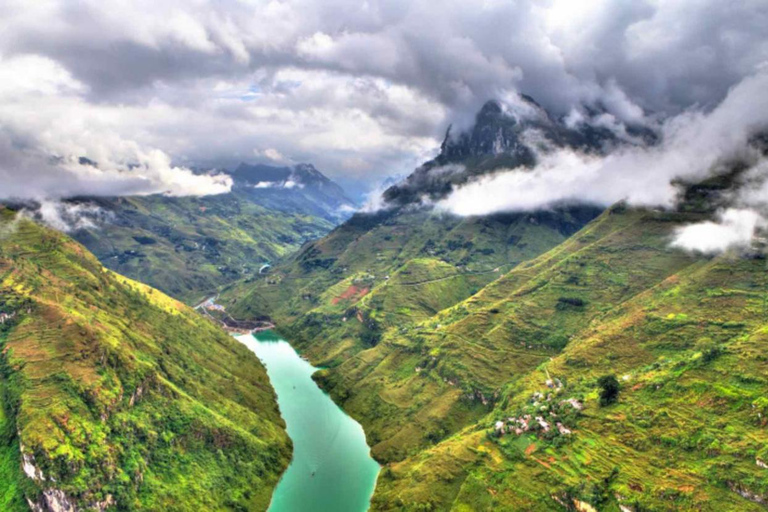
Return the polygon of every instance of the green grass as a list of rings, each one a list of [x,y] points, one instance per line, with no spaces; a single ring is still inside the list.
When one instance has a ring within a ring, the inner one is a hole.
[[[227,297],[244,316],[266,312],[278,320],[281,329],[313,360],[328,366],[317,379],[349,413],[363,424],[375,457],[385,464],[373,501],[374,510],[550,510],[587,504],[599,510],[688,510],[758,510],[761,506],[743,495],[768,496],[768,471],[755,462],[768,455],[764,397],[768,392],[765,351],[768,293],[764,261],[730,254],[715,258],[695,257],[667,247],[674,227],[703,219],[707,213],[686,207],[677,212],[632,211],[621,206],[609,210],[570,238],[488,275],[467,273],[462,244],[445,244],[459,226],[444,220],[442,236],[436,237],[436,220],[419,219],[412,232],[393,236],[406,221],[401,215],[376,226],[344,226],[277,269],[273,281],[232,289]],[[490,435],[497,420],[541,409],[550,421],[563,421],[574,433],[569,436],[540,432],[520,437]],[[597,378],[607,374],[617,375],[621,386],[617,404],[600,407]],[[373,276],[368,294],[344,303],[329,304],[363,272]],[[491,271],[502,263],[496,250],[472,256],[469,267]],[[585,404],[580,413],[551,405],[572,397]],[[380,337],[375,347],[364,344],[365,329],[376,329]],[[534,393],[554,393],[554,402],[532,405]],[[554,392],[544,384],[548,378],[559,378],[564,386]]]
[[[0,466],[10,502],[18,501],[18,446],[15,433],[48,480],[39,483],[23,478],[25,496],[39,502],[38,493],[53,484],[83,508],[111,498],[119,509],[180,510],[258,509],[267,507],[272,490],[290,457],[290,446],[266,372],[254,354],[203,317],[160,292],[104,269],[83,247],[62,235],[22,220],[0,240],[0,310],[16,313],[11,323],[3,325],[3,380],[6,414],[2,419],[13,434],[0,449]]]

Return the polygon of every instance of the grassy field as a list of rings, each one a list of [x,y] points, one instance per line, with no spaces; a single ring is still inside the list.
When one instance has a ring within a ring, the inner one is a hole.
[[[2,325],[2,385],[4,410],[1,420],[0,463],[5,510],[19,505],[22,495],[42,503],[44,491],[60,490],[79,507],[114,504],[120,510],[206,510],[267,508],[273,486],[290,459],[290,446],[266,372],[255,355],[191,309],[153,289],[108,271],[76,241],[27,221],[13,222],[10,212],[4,211],[0,234],[0,310],[13,316]],[[19,472],[19,445],[42,477],[32,480]]]

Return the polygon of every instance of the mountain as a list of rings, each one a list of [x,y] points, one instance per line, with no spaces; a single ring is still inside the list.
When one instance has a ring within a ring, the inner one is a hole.
[[[749,256],[695,257],[667,247],[674,227],[702,218],[701,213],[634,211],[618,206],[609,210],[565,243],[504,275],[470,298],[417,323],[387,330],[380,343],[333,368],[321,379],[346,410],[363,422],[378,457],[391,463],[378,483],[374,509],[550,510],[564,508],[607,510],[759,510],[768,490],[764,466],[766,439],[762,409],[766,390],[764,352],[766,323],[765,260]],[[619,387],[617,403],[601,405],[599,377],[615,375]]]
[[[372,502],[372,510],[622,510],[762,510],[768,499],[765,356],[768,297],[764,255],[760,246],[715,257],[697,256],[669,247],[676,228],[709,219],[732,195],[740,171],[718,175],[702,183],[688,184],[677,210],[632,209],[620,203],[606,210],[583,206],[464,219],[432,211],[428,205],[463,181],[504,166],[531,166],[536,154],[525,135],[533,126],[550,143],[599,153],[626,142],[604,132],[593,136],[548,117],[534,117],[531,126],[495,103],[480,111],[473,129],[455,138],[449,134],[440,155],[386,193],[388,207],[374,213],[359,213],[255,281],[231,285],[220,297],[230,313],[243,319],[270,317],[293,343],[322,370],[315,378],[365,429],[374,457],[384,465]]]
[[[153,289],[107,270],[81,245],[63,235],[0,208],[0,482],[0,510],[177,510],[266,509],[279,476],[290,460],[290,443],[264,368],[253,353],[191,309]]]
[[[300,164],[290,167],[276,167],[264,165],[249,165],[242,162],[231,174],[234,180],[236,190],[247,192],[253,201],[271,209],[288,212],[299,211],[337,222],[346,219],[356,209],[353,201],[348,198],[342,188],[319,171],[312,164]]]
[[[331,304],[334,316],[345,318],[345,307],[351,307],[377,284],[415,265],[421,283],[444,282],[446,275],[456,275],[466,282],[461,293],[447,294],[440,302],[409,310],[405,315],[436,311],[470,295],[502,273],[562,242],[599,214],[600,208],[588,205],[564,205],[549,210],[464,218],[434,212],[430,204],[446,195],[456,186],[474,177],[503,167],[530,166],[534,160],[534,145],[546,140],[551,144],[568,144],[586,151],[601,151],[611,144],[621,143],[608,130],[583,127],[577,130],[567,128],[563,122],[554,120],[529,97],[520,99],[523,108],[513,111],[494,101],[488,102],[478,113],[472,130],[454,137],[448,132],[439,156],[418,168],[410,176],[387,189],[384,194],[384,206],[377,212],[359,212],[320,241],[310,243],[273,270],[268,277],[237,285],[224,293],[225,300],[230,300],[233,313],[244,317],[269,316],[285,327],[300,318],[304,322],[313,315],[326,315],[327,302],[337,298],[327,295],[336,291],[341,298]],[[378,337],[380,319],[368,319],[362,328],[369,336]],[[341,296],[358,289],[355,301]],[[423,292],[418,287],[410,286],[414,296]]]
[[[148,284],[189,303],[197,302],[226,284],[258,273],[263,266],[299,249],[304,242],[322,237],[354,210],[354,205],[346,198],[342,189],[309,164],[301,164],[291,168],[241,164],[232,174],[235,185],[230,193],[203,197],[169,197],[159,195],[123,198],[76,198],[67,202],[61,215],[74,217],[72,236],[87,247],[108,268]]]
[[[473,126],[467,130],[455,135],[450,127],[446,134],[438,156],[420,167],[401,183],[386,190],[384,197],[390,205],[404,205],[422,203],[425,198],[434,201],[444,198],[455,187],[463,184],[476,177],[503,168],[532,167],[536,161],[536,153],[558,148],[567,148],[590,154],[603,154],[622,144],[652,144],[656,136],[647,128],[630,126],[622,138],[600,122],[601,112],[589,111],[584,121],[573,125],[565,119],[556,119],[530,97],[521,95],[515,105],[506,105],[496,101],[488,101],[477,114]]]

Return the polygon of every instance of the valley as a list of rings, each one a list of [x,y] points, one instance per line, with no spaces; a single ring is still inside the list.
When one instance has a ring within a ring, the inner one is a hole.
[[[513,1],[275,0],[0,1],[0,512],[759,512],[768,506],[768,0]]]
[[[371,214],[361,213],[275,266],[253,283],[225,287],[219,299],[236,318],[269,317],[286,337],[321,370],[315,378],[349,414],[363,424],[374,457],[384,466],[372,500],[372,510],[547,510],[592,507],[599,510],[710,510],[711,500],[730,510],[759,510],[766,491],[760,405],[765,388],[761,356],[753,348],[768,322],[764,258],[758,249],[712,257],[671,248],[670,241],[678,228],[710,218],[739,175],[725,174],[686,188],[676,210],[631,209],[621,202],[601,212],[585,206],[461,219],[406,203]],[[618,402],[601,404],[599,380],[606,375],[617,378]],[[396,188],[409,190],[431,182],[429,163]],[[497,161],[481,151],[471,161]],[[658,468],[657,461],[672,458],[677,462]],[[402,193],[385,192],[402,203]]]
[[[225,285],[257,275],[262,267],[296,251],[307,241],[321,237],[349,215],[354,206],[341,188],[308,164],[286,167],[240,165],[231,172],[234,182],[233,190],[226,194],[201,197],[170,197],[161,195],[121,198],[77,198],[66,203],[62,213],[63,221],[72,220],[72,236],[94,253],[105,266],[124,275],[139,280],[189,304],[195,304]]]

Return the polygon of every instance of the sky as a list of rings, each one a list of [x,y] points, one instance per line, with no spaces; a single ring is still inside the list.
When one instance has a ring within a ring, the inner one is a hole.
[[[59,198],[74,195],[125,195],[163,192],[174,195],[218,194],[231,188],[229,177],[194,174],[193,167],[232,167],[241,161],[280,164],[310,162],[330,177],[355,190],[371,187],[387,176],[405,174],[436,153],[448,124],[466,128],[483,102],[527,93],[555,115],[566,115],[580,107],[601,104],[621,122],[654,123],[670,129],[666,120],[711,115],[739,85],[755,76],[768,59],[768,0],[530,0],[428,1],[294,0],[278,1],[192,0],[112,1],[0,0],[0,198]],[[96,168],[80,157],[99,163]]]

